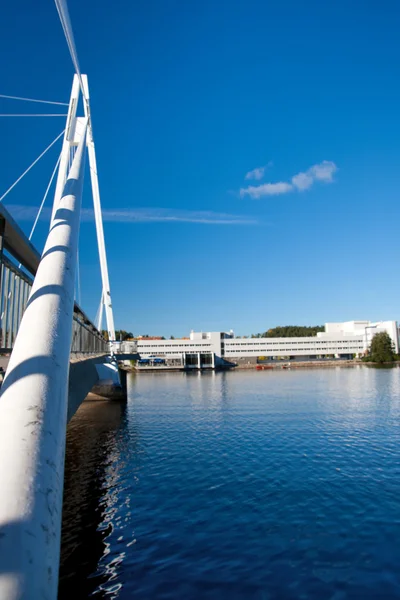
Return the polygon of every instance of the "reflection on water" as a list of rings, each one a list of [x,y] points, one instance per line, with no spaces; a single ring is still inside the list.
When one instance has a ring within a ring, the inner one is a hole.
[[[400,369],[377,370],[362,367],[277,372],[183,373],[140,374],[129,379],[128,403],[84,403],[68,427],[60,598],[80,597],[156,599],[160,598],[211,599],[345,599],[400,598],[399,564],[400,560]]]
[[[67,433],[66,462],[64,490],[63,523],[60,575],[59,600],[70,599],[79,589],[82,598],[88,597],[98,586],[97,578],[90,577],[96,569],[98,562],[107,552],[107,538],[112,530],[112,524],[105,524],[103,516],[104,507],[110,492],[110,484],[111,480],[108,467],[112,463],[118,431],[124,420],[125,404],[116,402],[91,401],[83,404],[69,425]]]

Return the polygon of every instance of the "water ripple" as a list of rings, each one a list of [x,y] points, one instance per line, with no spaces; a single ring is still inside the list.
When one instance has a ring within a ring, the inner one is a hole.
[[[213,374],[149,374],[130,378],[128,403],[84,403],[68,428],[62,555],[59,600],[78,595],[83,598],[149,599],[309,599],[354,600],[378,598],[400,599],[399,561],[400,555],[400,369],[337,369],[295,372],[241,372]]]

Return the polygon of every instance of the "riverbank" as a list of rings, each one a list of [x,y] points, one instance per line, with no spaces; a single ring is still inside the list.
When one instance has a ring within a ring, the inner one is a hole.
[[[233,371],[250,370],[260,371],[265,370],[279,370],[311,368],[354,367],[358,366],[379,367],[400,366],[400,361],[382,364],[369,362],[367,363],[360,360],[350,359],[352,360],[322,360],[300,361],[280,361],[264,363],[238,363],[231,367],[225,367],[223,370]],[[137,368],[124,366],[118,367],[124,371],[134,373],[141,373],[180,372],[189,372],[196,369],[188,369],[172,367],[171,368],[165,367]],[[200,369],[203,371],[210,371],[213,369]]]
[[[396,361],[388,363],[381,363],[365,362],[361,360],[356,360],[328,360],[296,361],[288,362],[257,364],[241,364],[234,367],[234,370],[263,370],[286,369],[332,367],[345,367],[366,366],[379,367],[400,366],[400,361]]]
[[[234,367],[235,370],[264,370],[285,369],[312,368],[331,367],[350,367],[364,365],[363,361],[353,360],[313,360],[311,361],[277,361],[273,363],[255,364],[239,364]]]

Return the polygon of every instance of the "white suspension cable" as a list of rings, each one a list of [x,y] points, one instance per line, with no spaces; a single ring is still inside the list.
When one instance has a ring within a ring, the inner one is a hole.
[[[61,158],[61,153],[60,153],[54,169],[53,171],[46,190],[37,214],[36,218],[29,236],[29,240],[31,240],[42,211],[45,202],[52,184],[54,178],[58,168]]]
[[[60,162],[61,157],[61,153],[60,153],[53,171],[48,184],[44,195],[35,220],[29,236],[29,240],[31,240],[42,211],[45,202],[53,181],[55,175]],[[20,262],[18,267],[20,270],[22,265]]]
[[[61,23],[67,43],[70,52],[71,58],[75,68],[76,73],[78,77],[83,97],[87,100],[85,89],[83,83],[80,69],[79,64],[78,57],[75,45],[74,38],[67,5],[65,0],[55,0],[56,7],[58,12]]]
[[[30,102],[41,103],[57,105],[68,106],[68,103],[61,102],[51,101],[36,99],[21,97],[0,94],[0,98],[1,98],[24,101]]]
[[[69,115],[65,114],[47,114],[41,113],[43,114],[0,114],[0,117],[65,117]]]
[[[21,180],[33,167],[46,153],[61,137],[64,133],[64,129],[51,143],[35,160],[22,174],[7,190],[0,198],[0,203],[8,194]]]

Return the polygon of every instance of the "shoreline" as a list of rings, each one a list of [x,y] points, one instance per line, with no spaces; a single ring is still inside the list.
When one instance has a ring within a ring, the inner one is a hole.
[[[147,373],[184,372],[188,372],[201,371],[205,372],[212,371],[239,371],[243,370],[266,371],[287,370],[309,368],[327,368],[338,367],[345,368],[361,366],[372,367],[400,367],[400,361],[396,361],[389,363],[380,363],[364,362],[360,360],[335,360],[317,361],[312,361],[284,362],[272,364],[268,363],[264,364],[240,364],[230,367],[211,369],[186,369],[173,367],[171,368],[162,368],[153,367],[137,369],[133,367],[119,366],[121,370],[131,373]]]
[[[326,367],[334,367],[338,366],[343,367],[349,367],[362,365],[366,364],[361,361],[349,360],[328,360],[322,361],[314,360],[312,361],[286,361],[277,362],[273,364],[269,363],[261,364],[263,363],[253,364],[240,364],[233,368],[236,370],[273,370],[288,369],[307,368],[311,367],[315,368]]]

